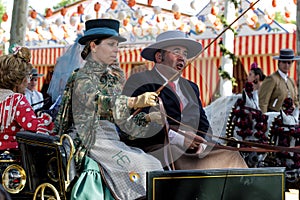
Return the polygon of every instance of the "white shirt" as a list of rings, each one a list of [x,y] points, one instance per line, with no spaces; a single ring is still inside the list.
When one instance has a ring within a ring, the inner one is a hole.
[[[285,81],[286,83],[288,79],[288,74],[283,73],[282,71],[278,69],[278,71],[280,75]]]
[[[42,102],[44,99],[42,93],[36,90],[32,91],[27,88],[25,90],[25,94],[26,98],[30,104],[31,105],[36,104],[34,103]],[[32,110],[36,110],[43,107],[44,103],[40,103],[31,107],[34,109]]]

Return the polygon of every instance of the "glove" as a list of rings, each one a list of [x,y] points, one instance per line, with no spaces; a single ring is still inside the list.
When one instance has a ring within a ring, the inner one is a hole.
[[[158,124],[163,124],[162,119],[161,113],[159,112],[152,112],[148,114],[147,115],[146,117],[147,121],[154,122]]]
[[[156,106],[157,105],[156,100],[158,95],[154,92],[145,92],[145,93],[136,97],[136,100],[134,105],[134,109],[146,107],[152,106]]]

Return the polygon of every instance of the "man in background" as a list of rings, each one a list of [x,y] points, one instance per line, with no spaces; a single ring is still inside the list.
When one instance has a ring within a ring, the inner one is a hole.
[[[280,56],[274,56],[273,59],[278,60],[278,70],[269,76],[267,76],[263,82],[258,92],[259,96],[259,107],[263,113],[270,112],[279,112],[285,99],[289,97],[293,99],[295,106],[299,106],[298,94],[296,86],[294,80],[289,77],[289,71],[292,66],[294,61],[300,60],[300,56],[295,56],[293,49],[280,49]]]
[[[25,95],[28,101],[32,107],[35,111],[42,108],[44,104],[44,100],[43,96],[41,92],[37,91],[38,78],[45,76],[43,74],[39,74],[37,69],[33,68],[31,72],[31,78],[29,84],[28,82],[28,86],[25,91]]]

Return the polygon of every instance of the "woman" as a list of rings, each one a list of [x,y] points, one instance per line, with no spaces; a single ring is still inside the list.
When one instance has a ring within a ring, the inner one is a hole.
[[[76,134],[73,138],[76,146],[75,161],[80,164],[82,159],[85,158],[85,164],[90,161],[89,156],[101,166],[102,176],[107,184],[115,199],[136,199],[146,196],[146,172],[154,170],[162,170],[162,166],[158,160],[139,149],[130,147],[121,142],[116,128],[115,123],[125,123],[128,128],[129,134],[141,134],[149,121],[162,120],[156,115],[146,115],[142,113],[134,119],[127,121],[132,107],[136,108],[152,106],[156,105],[157,94],[153,92],[143,94],[137,97],[120,96],[124,80],[124,74],[117,62],[118,46],[119,42],[123,42],[127,40],[119,35],[119,22],[111,19],[97,19],[87,21],[85,35],[79,39],[79,43],[85,45],[81,54],[82,58],[86,61],[85,65],[71,76],[67,84],[62,102],[63,106],[58,115],[58,124],[57,129],[60,129],[60,134],[66,132],[69,126],[73,124],[76,130]],[[100,188],[95,191],[91,192],[91,187],[82,189],[87,185],[88,173],[81,175],[78,180],[83,183],[77,182],[72,192],[72,199],[101,199]],[[97,169],[97,165],[93,165],[91,175],[99,178],[92,183],[98,184],[102,181],[98,174],[92,173]],[[65,118],[63,114],[66,110],[72,99],[72,109],[68,108],[69,111]],[[88,172],[85,166],[84,172]],[[89,157],[83,157],[87,154]]]
[[[253,86],[253,93],[252,91],[254,101],[257,106],[258,109],[258,90],[260,87],[262,83],[262,82],[265,78],[266,77],[262,71],[261,68],[259,68],[257,63],[255,62],[251,64],[251,67],[249,73],[247,77],[247,82],[251,82]]]
[[[266,77],[262,70],[260,69],[262,68],[259,68],[257,63],[255,62],[251,64],[251,67],[249,73],[247,77],[247,81],[253,83],[253,89],[254,91],[259,89],[260,86],[262,82],[265,78]]]
[[[16,133],[22,130],[44,133],[51,133],[52,131],[53,125],[51,117],[47,113],[42,113],[41,116],[36,116],[32,108],[26,98],[24,94],[29,81],[30,81],[30,73],[33,66],[29,63],[30,59],[30,50],[24,47],[18,47],[14,54],[6,55],[0,57],[0,150],[13,149],[17,149],[18,145],[15,137]]]

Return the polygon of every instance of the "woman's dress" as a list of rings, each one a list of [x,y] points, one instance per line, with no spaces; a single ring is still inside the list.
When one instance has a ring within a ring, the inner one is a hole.
[[[118,65],[102,65],[88,59],[87,62],[83,68],[79,69],[66,86],[69,87],[72,81],[72,97],[64,95],[63,104],[67,103],[64,99],[72,99],[72,112],[73,122],[76,128],[77,134],[74,139],[77,150],[81,148],[81,152],[77,154],[77,161],[84,154],[86,149],[88,149],[87,155],[96,161],[101,166],[104,180],[116,198],[121,199],[135,199],[146,195],[146,171],[162,170],[161,163],[157,159],[137,148],[130,147],[121,141],[115,123],[125,123],[128,128],[129,134],[141,134],[146,127],[139,126],[135,124],[134,120],[126,121],[130,114],[130,109],[127,105],[128,97],[120,95],[124,78],[123,72]]]
[[[51,133],[53,128],[53,124],[52,119],[48,114],[42,112],[41,116],[36,116],[32,108],[24,95],[19,93],[14,93],[13,91],[6,89],[0,89],[0,150],[18,149],[18,144],[16,140],[16,133],[20,131],[28,131],[42,133]]]

